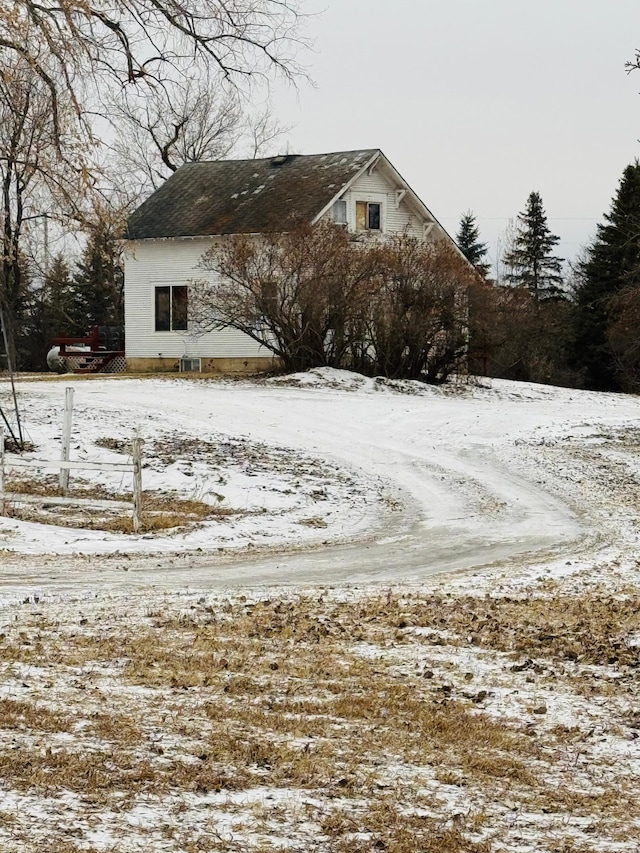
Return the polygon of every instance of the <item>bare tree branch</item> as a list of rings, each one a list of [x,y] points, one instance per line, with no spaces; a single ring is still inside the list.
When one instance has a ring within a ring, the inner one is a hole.
[[[61,141],[60,101],[62,88],[74,105],[79,117],[84,115],[91,99],[101,99],[106,90],[116,91],[124,85],[153,87],[184,78],[195,63],[204,72],[227,79],[233,87],[254,76],[266,78],[276,72],[292,79],[300,71],[293,56],[299,37],[302,16],[296,0],[192,0],[187,5],[173,0],[113,0],[109,4],[96,0],[16,0],[0,9],[0,63],[0,67],[11,64],[10,56],[20,56],[38,74],[49,90],[56,140]]]
[[[224,92],[206,77],[157,89],[152,98],[139,98],[136,92],[127,94],[111,105],[111,122],[118,132],[112,147],[114,175],[111,182],[118,182],[123,171],[129,176],[129,183],[136,183],[140,198],[156,188],[184,163],[219,159],[246,154],[254,158],[271,146],[285,131],[273,118],[268,105],[257,115],[246,111],[244,100],[235,92]]]

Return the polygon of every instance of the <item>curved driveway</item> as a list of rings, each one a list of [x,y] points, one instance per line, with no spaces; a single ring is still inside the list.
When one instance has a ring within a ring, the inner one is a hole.
[[[263,385],[126,380],[84,383],[81,390],[89,405],[117,414],[131,407],[143,418],[162,418],[163,427],[204,435],[216,430],[327,457],[386,484],[390,503],[365,541],[287,553],[238,554],[232,559],[195,554],[192,558],[134,557],[125,568],[116,558],[62,558],[8,560],[0,581],[5,588],[34,581],[33,565],[38,564],[37,583],[43,588],[150,586],[218,588],[245,585],[304,583],[338,583],[422,577],[436,572],[468,569],[528,555],[574,547],[582,532],[573,510],[533,481],[518,466],[517,442],[564,433],[585,421],[585,399],[597,407],[596,396],[560,391],[531,391],[530,399],[478,388],[459,397],[438,391],[415,395],[357,390],[348,392],[323,388],[295,388]],[[627,399],[606,396],[594,422],[612,425],[626,421],[638,408]]]

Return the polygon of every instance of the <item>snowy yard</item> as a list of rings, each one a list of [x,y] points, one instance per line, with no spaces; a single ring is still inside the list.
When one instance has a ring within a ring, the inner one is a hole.
[[[43,470],[21,488],[44,494],[42,507],[12,507],[0,521],[0,851],[172,851],[442,851],[446,853],[638,851],[640,812],[636,791],[640,780],[640,585],[638,488],[640,483],[640,402],[635,398],[494,381],[435,388],[320,370],[301,376],[252,382],[176,379],[49,380],[20,383],[19,398],[32,458],[58,458],[65,384],[76,388],[72,458],[124,461],[135,434],[144,440],[146,528],[135,536],[121,517],[48,506],[52,472]],[[71,473],[72,491],[118,497],[131,489],[129,474]]]

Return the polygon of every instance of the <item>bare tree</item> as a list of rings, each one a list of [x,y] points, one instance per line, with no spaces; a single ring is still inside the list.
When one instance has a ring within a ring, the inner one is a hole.
[[[268,103],[263,106],[262,110],[248,115],[245,120],[247,144],[246,149],[247,156],[252,159],[262,156],[269,156],[272,152],[275,142],[281,139],[284,134],[289,131],[290,127],[280,124],[274,116],[270,106]]]
[[[235,122],[233,95],[241,89],[248,93],[276,72],[292,79],[299,71],[294,58],[301,20],[297,0],[195,0],[186,4],[170,0],[16,0],[0,8],[0,146],[3,216],[3,249],[1,290],[10,325],[18,303],[21,283],[20,256],[25,224],[54,211],[77,223],[88,222],[97,194],[111,202],[114,188],[98,189],[106,172],[104,150],[97,130],[105,115],[105,105],[118,99],[138,106],[149,102],[149,126],[158,132],[154,143],[169,170],[180,160],[214,150],[216,137],[221,141]],[[202,87],[189,87],[189,79],[211,81],[211,91],[218,92],[215,106]],[[186,94],[172,114],[165,109],[179,90]],[[166,118],[167,136],[156,123],[160,117]],[[132,192],[126,202],[138,200]],[[195,120],[186,114],[193,108]]]
[[[513,219],[509,219],[504,230],[498,237],[497,245],[496,268],[496,283],[500,285],[506,284],[513,271],[513,267],[508,263],[507,259],[512,255],[515,243],[516,233],[516,224]]]
[[[236,90],[223,90],[206,76],[202,80],[194,77],[156,90],[151,97],[140,98],[137,93],[120,95],[112,104],[110,120],[116,130],[112,151],[111,166],[114,187],[121,183],[121,174],[127,174],[127,182],[136,200],[157,188],[184,163],[222,159],[234,153],[247,152],[250,157],[256,157],[286,130],[273,119],[267,104],[261,112],[255,113],[247,109],[246,102]]]
[[[0,269],[0,298],[4,317],[9,359],[15,359],[14,340],[18,313],[23,301],[26,258],[23,246],[25,228],[34,221],[50,215],[52,210],[63,211],[77,219],[81,218],[79,200],[85,198],[88,184],[82,147],[75,145],[77,161],[73,168],[60,159],[47,86],[24,59],[19,58],[0,70],[0,125],[3,131],[0,137],[0,179],[2,190],[2,261]],[[66,117],[68,111],[59,115],[59,121]]]
[[[625,63],[625,67],[627,70],[627,72],[632,72],[631,71],[640,69],[640,50],[636,50],[635,55],[633,59]]]
[[[107,4],[98,0],[16,0],[3,6],[0,16],[0,62],[6,67],[19,58],[38,75],[48,93],[54,137],[61,151],[64,143],[63,116],[65,98],[72,102],[77,122],[76,133],[91,134],[89,116],[94,104],[102,102],[105,92],[130,85],[142,91],[157,88],[186,78],[195,65],[236,86],[257,78],[266,78],[275,71],[290,77],[297,72],[293,46],[298,38],[301,17],[297,0],[193,0],[187,4],[171,0],[115,0]]]

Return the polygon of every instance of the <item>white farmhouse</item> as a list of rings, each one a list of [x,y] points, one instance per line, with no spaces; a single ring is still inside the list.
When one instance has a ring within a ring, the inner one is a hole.
[[[329,218],[353,231],[379,235],[408,234],[424,240],[444,239],[455,244],[426,207],[379,149],[371,149],[315,155],[285,155],[264,159],[199,162],[182,166],[130,216],[127,228],[125,255],[125,326],[127,370],[138,372],[193,369],[211,372],[255,372],[272,368],[273,355],[243,333],[229,328],[196,335],[189,328],[189,282],[209,275],[199,268],[200,259],[214,243],[229,234],[259,234],[281,230],[292,216],[314,222]]]

